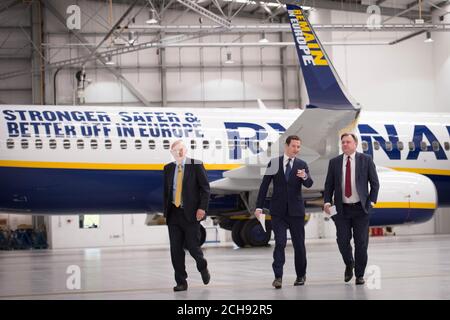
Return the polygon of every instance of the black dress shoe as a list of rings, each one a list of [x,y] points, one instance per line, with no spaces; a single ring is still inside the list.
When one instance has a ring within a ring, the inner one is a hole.
[[[273,287],[277,289],[281,289],[282,287],[282,278],[275,278],[272,284]]]
[[[173,290],[176,292],[181,291],[186,291],[188,287],[187,283],[185,284],[177,284],[174,288],[173,286]]]
[[[355,281],[356,285],[363,285],[365,282],[364,278],[362,277],[357,277]]]
[[[202,271],[201,272],[201,276],[204,284],[207,285],[210,281],[210,274],[207,268]]]
[[[353,277],[353,264],[351,265],[346,266],[345,273],[345,279],[344,277],[345,282],[349,282]]]
[[[304,277],[297,277],[297,278],[294,283],[294,286],[299,286],[304,285],[304,284],[306,280],[306,276],[302,276]]]

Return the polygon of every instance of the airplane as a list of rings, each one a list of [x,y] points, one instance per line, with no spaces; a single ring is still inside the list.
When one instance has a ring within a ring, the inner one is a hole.
[[[170,144],[181,138],[188,147],[188,156],[203,161],[211,184],[211,200],[208,215],[223,228],[232,231],[232,239],[239,247],[267,245],[271,236],[270,219],[266,220],[266,233],[253,216],[258,189],[269,159],[282,154],[286,137],[294,133],[302,138],[302,147],[299,157],[307,161],[315,184],[303,193],[308,213],[321,211],[324,183],[329,160],[340,154],[339,139],[341,132],[354,132],[359,139],[358,150],[372,156],[376,164],[381,186],[378,201],[371,212],[370,226],[388,226],[424,222],[431,219],[437,206],[450,206],[450,113],[363,112],[344,87],[301,7],[287,4],[287,11],[309,100],[305,109],[268,110],[260,100],[258,109],[192,108],[101,107],[97,106],[0,105],[0,213],[10,213],[38,215],[140,213],[158,213],[162,211],[162,171],[164,164],[173,160],[169,152]],[[204,243],[206,233],[202,227],[201,238]],[[270,192],[266,200],[270,203]]]

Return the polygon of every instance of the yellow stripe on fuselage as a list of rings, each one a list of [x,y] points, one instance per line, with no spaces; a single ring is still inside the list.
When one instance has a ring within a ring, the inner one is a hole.
[[[400,208],[409,209],[407,208],[416,209],[435,209],[437,208],[436,203],[428,202],[379,202],[375,204],[374,208],[382,209],[391,208]]]
[[[93,170],[93,169],[100,170],[163,170],[164,164],[125,164],[103,163],[91,163],[69,162],[48,162],[26,161],[16,161],[0,160],[0,167],[29,168],[65,169],[84,169]],[[205,164],[204,163],[206,170],[230,170],[243,166],[240,164]]]
[[[110,170],[162,170],[165,164],[125,164],[103,163],[63,162],[52,162],[30,161],[6,160],[0,160],[0,167],[34,168],[65,169],[87,169]],[[450,170],[415,168],[410,168],[390,167],[395,170],[416,173],[422,174],[450,176]],[[238,168],[243,166],[245,164],[204,164],[207,170],[229,170]]]
[[[407,168],[393,167],[389,167],[392,169],[399,171],[409,172],[427,175],[441,175],[450,176],[450,170],[441,169],[437,169],[417,168]]]

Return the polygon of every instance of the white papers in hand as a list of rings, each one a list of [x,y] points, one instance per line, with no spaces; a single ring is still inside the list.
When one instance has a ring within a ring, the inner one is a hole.
[[[332,206],[329,208],[330,214],[326,214],[328,213],[324,212],[324,219],[327,221],[333,216],[337,214],[336,206]]]
[[[336,206],[332,206],[328,209],[330,210],[330,214],[329,215],[330,217],[336,215],[337,213]]]
[[[264,231],[265,232],[266,232],[265,221],[265,216],[267,215],[263,214],[260,214],[257,218],[259,221]]]

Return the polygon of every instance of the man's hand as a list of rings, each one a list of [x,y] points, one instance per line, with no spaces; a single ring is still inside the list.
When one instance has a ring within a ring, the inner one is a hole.
[[[196,213],[196,215],[197,221],[201,221],[205,216],[206,214],[205,210],[199,209],[198,209]]]
[[[262,209],[256,209],[254,215],[255,213],[256,218],[260,218],[259,217],[262,213]]]
[[[324,206],[324,211],[326,214],[330,214],[330,210],[331,204],[329,203],[325,203]]]
[[[306,179],[307,175],[305,171],[305,169],[301,169],[303,170],[297,170],[297,177],[304,179]]]

